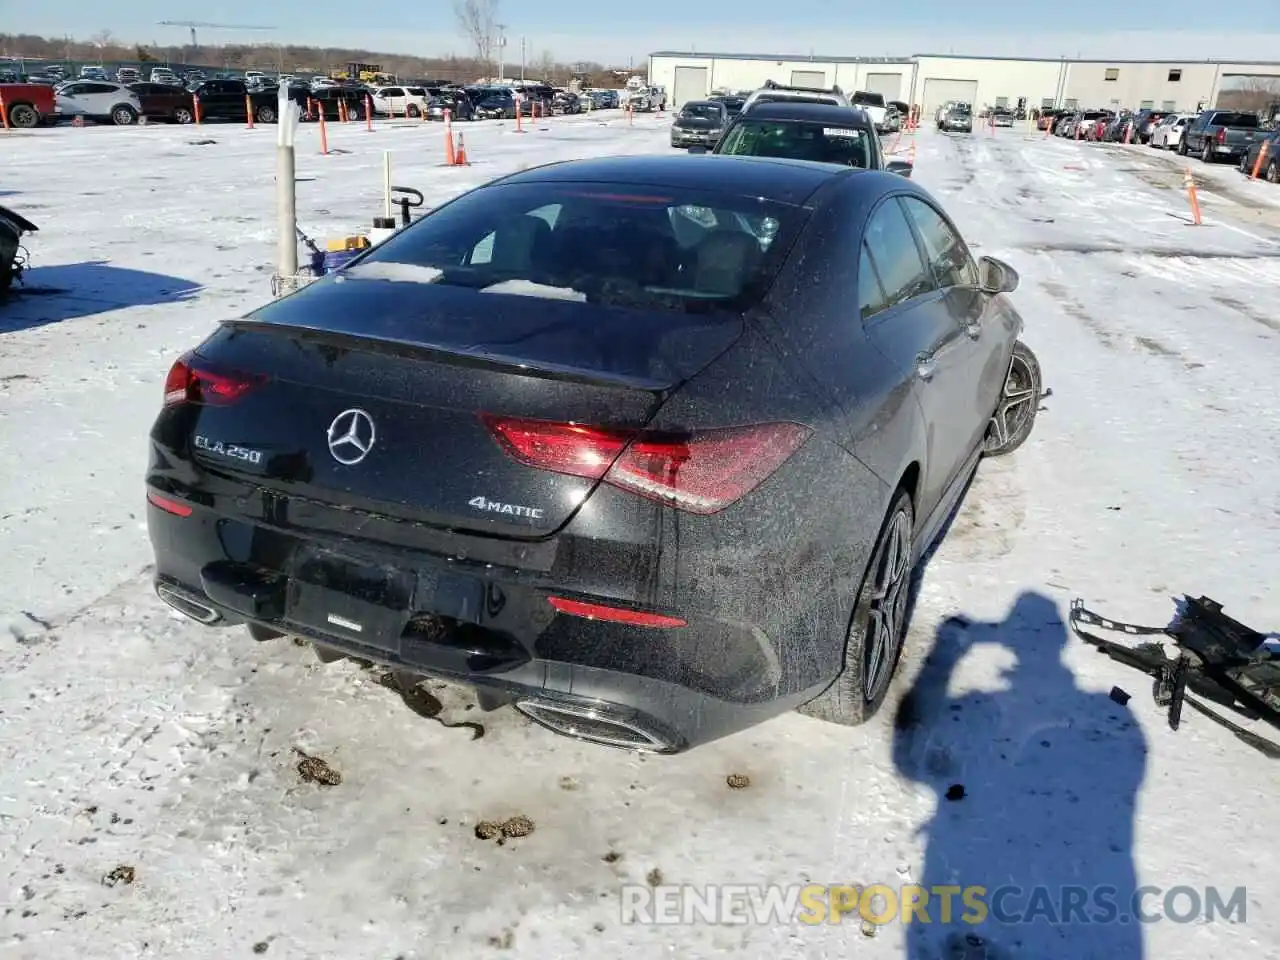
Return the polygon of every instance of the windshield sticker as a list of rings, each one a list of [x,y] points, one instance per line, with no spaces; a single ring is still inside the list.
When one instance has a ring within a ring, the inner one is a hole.
[[[838,128],[824,128],[823,131],[824,136],[835,136],[858,137],[862,135],[862,131],[856,129]]]

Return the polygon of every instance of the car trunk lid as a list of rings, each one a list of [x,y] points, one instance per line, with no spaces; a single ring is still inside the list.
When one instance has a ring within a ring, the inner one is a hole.
[[[669,393],[735,342],[743,323],[736,315],[625,310],[525,295],[492,294],[456,287],[377,280],[334,279],[300,293],[267,306],[243,320],[227,324],[199,349],[194,362],[239,378],[250,385],[232,404],[195,406],[191,429],[193,455],[207,470],[279,493],[437,527],[528,539],[549,535],[569,520],[600,480],[525,467],[509,454],[490,417],[608,426],[625,431],[645,427]]]

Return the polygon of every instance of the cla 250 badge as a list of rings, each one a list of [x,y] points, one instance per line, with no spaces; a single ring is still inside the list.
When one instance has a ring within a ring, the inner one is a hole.
[[[468,501],[469,506],[479,510],[539,520],[544,518],[544,509],[510,504],[490,500],[484,496],[476,496]]]
[[[214,440],[197,434],[194,438],[194,446],[198,449],[216,455],[234,459],[256,465],[262,464],[263,452],[242,446],[226,444],[219,440]]]

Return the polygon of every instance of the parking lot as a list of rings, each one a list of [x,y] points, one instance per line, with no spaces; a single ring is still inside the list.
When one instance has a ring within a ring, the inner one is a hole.
[[[465,695],[440,684],[438,722],[417,716],[352,662],[325,665],[289,639],[262,644],[183,621],[153,596],[141,481],[167,365],[219,322],[268,300],[274,252],[274,127],[206,126],[21,130],[0,138],[0,200],[37,223],[26,293],[0,310],[0,445],[9,454],[0,527],[5,548],[0,610],[0,764],[10,773],[0,800],[0,868],[11,886],[0,934],[10,957],[97,956],[450,957],[701,956],[733,950],[780,957],[903,957],[909,933],[899,924],[860,933],[857,924],[662,927],[620,923],[619,886],[628,883],[911,883],[940,854],[959,877],[979,870],[1029,886],[1084,874],[1100,836],[1133,862],[1140,884],[1249,887],[1248,924],[1155,922],[1142,930],[1147,955],[1180,959],[1260,955],[1280,940],[1280,920],[1261,906],[1280,847],[1272,832],[1232,833],[1273,813],[1275,775],[1226,732],[1192,715],[1173,733],[1150,701],[1148,682],[1072,640],[1054,616],[1014,623],[1018,599],[1047,598],[1061,618],[1075,596],[1126,621],[1166,623],[1180,594],[1213,596],[1241,621],[1272,630],[1280,568],[1280,400],[1271,384],[1280,359],[1280,193],[1227,167],[1194,166],[1204,224],[1192,226],[1182,179],[1187,161],[1143,147],[1068,141],[1019,128],[885,138],[902,156],[915,143],[915,179],[941,200],[977,253],[1001,257],[1022,274],[1015,300],[1051,391],[1032,439],[1015,456],[983,464],[952,529],[928,565],[894,699],[908,691],[950,617],[1038,632],[1065,666],[1019,664],[1001,644],[977,639],[944,691],[955,704],[924,739],[894,729],[892,704],[865,728],[841,728],[793,714],[674,758],[645,758],[558,739],[509,710],[480,714]],[[381,212],[383,153],[390,150],[393,182],[423,190],[428,208],[498,175],[556,159],[669,151],[667,116],[610,114],[460,125],[471,166],[446,168],[440,123],[330,124],[326,157],[313,124],[299,132],[298,226],[317,240],[364,228]],[[990,957],[1133,956],[1117,926],[1084,926],[1065,939],[996,944]],[[929,777],[941,770],[968,795],[950,810],[978,825],[949,851],[927,850],[947,835]],[[1053,753],[1065,726],[1078,740],[1126,724],[1128,754]],[[477,822],[530,817],[533,834],[501,844],[476,838]],[[298,750],[340,769],[342,782],[330,789],[297,781]],[[1055,794],[1054,819],[1013,822],[1021,797],[1042,790]],[[104,886],[102,877],[123,864],[137,870],[132,884]],[[1107,695],[1117,684],[1134,696],[1123,712]],[[990,763],[993,751],[1025,758],[1011,766]]]

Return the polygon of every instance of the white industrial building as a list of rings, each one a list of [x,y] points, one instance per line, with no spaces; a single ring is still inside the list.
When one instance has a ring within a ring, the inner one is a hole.
[[[758,88],[767,80],[803,86],[839,86],[847,93],[858,90],[881,93],[887,99],[922,105],[926,116],[947,100],[965,101],[977,107],[1014,106],[1024,97],[1027,108],[1071,107],[1090,108],[1122,107],[1191,110],[1215,103],[1223,84],[1238,76],[1280,76],[1280,62],[1196,61],[1027,59],[919,54],[898,59],[859,57],[808,57],[663,51],[649,55],[649,82],[666,87],[672,107],[705,97],[715,90],[746,90]]]

